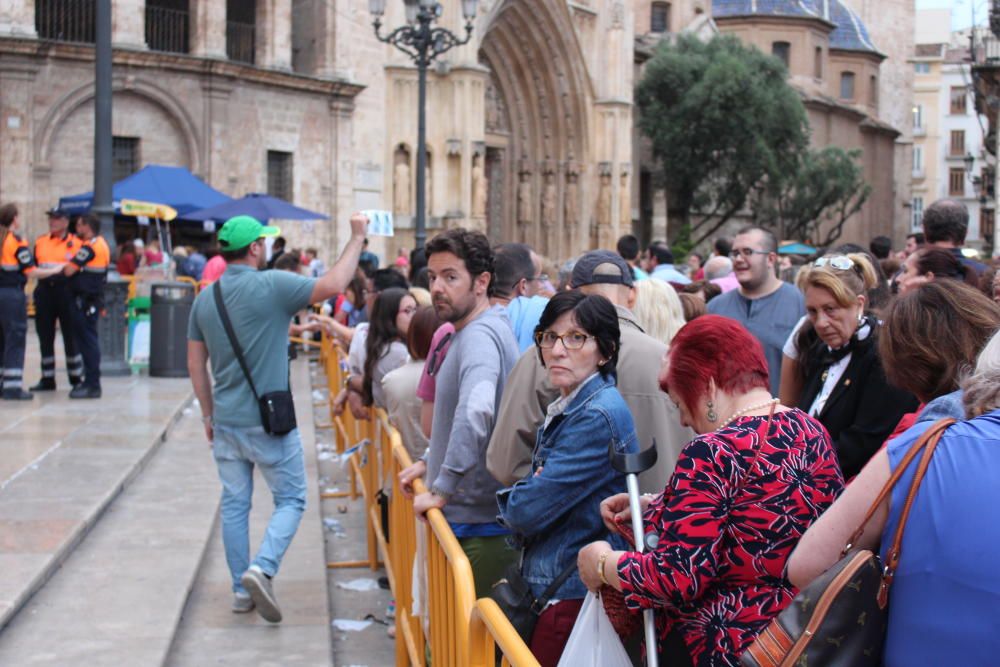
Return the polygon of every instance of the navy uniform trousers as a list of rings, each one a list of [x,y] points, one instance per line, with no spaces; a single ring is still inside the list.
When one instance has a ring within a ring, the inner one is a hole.
[[[100,388],[100,347],[98,327],[98,323],[102,306],[102,297],[98,295],[90,295],[83,293],[78,293],[73,296],[72,315],[72,329],[75,345],[82,358],[84,377],[81,386],[96,388]]]
[[[0,360],[0,377],[2,377],[2,388],[14,390],[23,388],[23,373],[27,328],[26,298],[23,287],[0,287],[0,350],[3,356]]]
[[[36,312],[35,323],[40,347],[42,376],[43,382],[55,382],[56,373],[55,342],[55,332],[57,319],[61,330],[69,380],[72,385],[76,385],[82,380],[83,370],[83,359],[76,346],[72,323],[73,299],[65,278],[40,280],[33,294]]]

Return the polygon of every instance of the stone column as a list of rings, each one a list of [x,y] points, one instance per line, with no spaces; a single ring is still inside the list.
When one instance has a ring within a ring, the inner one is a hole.
[[[261,67],[287,70],[291,69],[292,26],[291,15],[291,0],[257,0],[256,13],[256,64]]]
[[[27,63],[10,62],[0,63],[0,153],[3,157],[3,177],[0,181],[0,201],[14,203],[20,208],[22,222],[26,225],[22,232],[32,239],[39,230],[43,202],[32,202],[34,186],[32,175],[32,153],[33,89],[37,68]]]
[[[226,0],[191,0],[190,6],[191,20],[191,53],[196,56],[220,58],[226,58]]]
[[[35,0],[4,0],[0,5],[0,35],[7,35],[21,37],[36,37],[35,22]]]
[[[330,251],[333,256],[338,255],[342,246],[350,237],[349,217],[355,209],[354,168],[352,145],[354,100],[348,96],[337,95],[329,101],[330,117],[330,134],[331,158],[330,171],[332,180],[331,184],[333,197],[329,207],[332,227],[336,232]]]
[[[120,47],[136,49],[147,49],[145,37],[145,0],[116,0],[112,5],[112,44],[116,47]]]
[[[225,157],[230,146],[228,110],[230,103],[230,97],[235,83],[232,79],[210,75],[202,79],[203,111],[201,133],[203,140],[201,144],[201,176],[212,186],[224,192],[230,192],[230,178]]]

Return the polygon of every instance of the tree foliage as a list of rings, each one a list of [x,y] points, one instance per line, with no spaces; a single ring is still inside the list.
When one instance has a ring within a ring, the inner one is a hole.
[[[663,170],[671,216],[682,226],[690,223],[693,211],[702,218],[692,228],[695,246],[707,238],[747,204],[748,200],[770,188],[772,193],[795,168],[809,140],[805,110],[799,95],[786,81],[786,69],[778,59],[742,44],[733,36],[717,36],[705,43],[692,36],[680,36],[675,44],[664,43],[648,64],[636,91],[640,130],[651,140],[653,152]]]
[[[846,220],[859,211],[870,196],[872,189],[865,181],[860,163],[861,150],[846,151],[838,147],[828,147],[821,150],[809,150],[803,153],[795,173],[781,182],[780,187],[773,189],[758,201],[755,209],[759,222],[779,230],[782,237],[811,242],[823,247],[830,245],[840,238]]]

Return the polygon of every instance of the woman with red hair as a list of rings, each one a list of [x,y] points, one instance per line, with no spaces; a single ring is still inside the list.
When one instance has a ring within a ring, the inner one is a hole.
[[[661,495],[643,497],[644,527],[658,535],[658,545],[645,553],[615,551],[608,542],[594,542],[580,550],[578,561],[580,576],[591,591],[610,586],[622,592],[629,611],[656,608],[661,664],[709,666],[738,665],[741,653],[781,610],[791,602],[796,591],[785,577],[785,563],[803,532],[840,494],[844,484],[829,436],[819,423],[800,410],[784,407],[769,392],[768,366],[760,343],[737,321],[709,314],[689,322],[674,337],[660,376],[661,386],[679,408],[682,422],[700,434],[683,448],[670,483]],[[608,528],[631,539],[627,493],[604,499],[600,511]]]

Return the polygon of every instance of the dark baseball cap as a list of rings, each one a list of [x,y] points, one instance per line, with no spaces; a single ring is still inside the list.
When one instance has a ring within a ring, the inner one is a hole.
[[[586,253],[577,260],[572,272],[570,284],[572,288],[593,284],[619,284],[627,286],[633,286],[634,282],[631,268],[619,254],[606,250],[594,250]]]
[[[61,217],[69,218],[69,213],[62,209],[57,207],[55,207],[46,211],[47,217],[58,218],[63,218]]]

